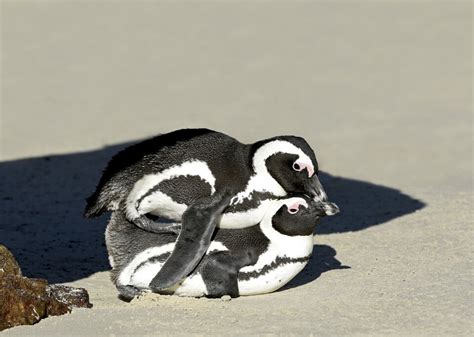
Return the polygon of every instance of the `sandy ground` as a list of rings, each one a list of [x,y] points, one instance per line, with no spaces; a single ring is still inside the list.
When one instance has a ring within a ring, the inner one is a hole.
[[[0,204],[0,242],[12,248],[27,275],[88,288],[94,308],[75,310],[71,315],[49,318],[34,326],[19,327],[2,332],[2,336],[64,336],[173,335],[177,334],[216,335],[473,335],[473,295],[472,64],[472,5],[468,2],[337,2],[333,3],[205,2],[158,3],[154,2],[44,1],[1,1],[1,24],[2,32]],[[302,135],[314,146],[324,171],[323,184],[344,213],[321,223],[315,236],[314,257],[306,269],[287,288],[269,295],[241,298],[230,301],[180,298],[150,295],[131,303],[120,302],[109,280],[103,234],[107,217],[92,221],[81,218],[85,197],[93,190],[105,162],[119,149],[136,140],[178,128],[204,126],[224,131],[246,142],[286,133]]]

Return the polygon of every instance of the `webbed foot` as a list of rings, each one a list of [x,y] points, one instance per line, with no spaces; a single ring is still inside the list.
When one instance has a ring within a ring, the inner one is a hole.
[[[119,292],[119,298],[127,302],[129,302],[137,296],[141,294],[142,292],[141,290],[133,286],[129,285],[119,285],[118,284],[117,289]]]

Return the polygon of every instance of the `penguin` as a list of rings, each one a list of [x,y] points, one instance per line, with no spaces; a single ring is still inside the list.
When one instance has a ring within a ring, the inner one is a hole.
[[[150,284],[154,290],[162,290],[177,284],[193,270],[208,248],[215,228],[219,224],[220,228],[235,229],[248,227],[259,224],[272,198],[285,196],[289,193],[304,193],[318,201],[324,202],[328,199],[318,178],[319,168],[314,152],[303,138],[295,136],[279,136],[249,144],[243,144],[228,135],[208,129],[182,129],[158,136],[131,146],[116,154],[107,165],[95,191],[87,200],[85,217],[98,216],[107,210],[124,212],[126,218],[142,229],[156,233],[173,232],[179,234],[173,253]]]
[[[163,293],[194,297],[220,297],[227,294],[233,297],[270,293],[282,287],[301,271],[309,261],[313,248],[313,231],[320,218],[327,215],[335,215],[340,209],[333,203],[316,201],[306,196],[302,195],[278,200],[272,200],[261,222],[256,225],[239,229],[227,229],[217,228],[214,236],[204,256],[193,272],[179,284]],[[112,267],[111,278],[118,290],[121,298],[128,301],[143,292],[153,291],[150,284],[154,276],[170,257],[176,243],[177,235],[171,232],[159,234],[146,232],[133,224],[121,212],[114,212],[106,231],[106,243]]]

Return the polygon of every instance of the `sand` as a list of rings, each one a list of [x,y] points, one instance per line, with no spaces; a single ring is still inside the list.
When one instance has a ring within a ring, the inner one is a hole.
[[[18,327],[1,332],[1,336],[226,335],[471,335],[473,331],[473,242],[472,62],[472,5],[468,2],[278,2],[81,2],[53,2],[1,1],[2,67],[0,153],[0,242],[11,248],[27,275],[87,288],[94,308],[75,310],[69,315],[47,319],[34,326]],[[107,160],[123,146],[147,137],[179,128],[203,126],[227,132],[245,143],[280,134],[302,134],[315,149],[323,172],[322,180],[331,199],[341,207],[343,213],[322,222],[315,235],[314,256],[307,268],[284,289],[272,294],[234,299],[230,301],[170,297],[151,294],[130,303],[121,302],[108,278],[109,269],[103,238],[107,217],[91,221],[81,217],[85,198],[92,191]]]

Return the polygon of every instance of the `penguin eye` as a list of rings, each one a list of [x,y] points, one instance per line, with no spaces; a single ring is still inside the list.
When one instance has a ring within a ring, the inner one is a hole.
[[[298,213],[299,209],[300,208],[289,208],[288,211],[290,214],[294,214]]]
[[[294,165],[292,166],[295,171],[299,171],[298,172],[302,170],[302,169],[301,165],[296,162],[292,164]]]

